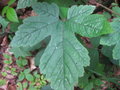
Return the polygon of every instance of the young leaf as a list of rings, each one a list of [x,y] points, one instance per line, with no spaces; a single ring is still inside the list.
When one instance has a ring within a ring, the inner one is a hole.
[[[115,12],[120,14],[120,8],[118,7],[114,7],[111,9]],[[112,16],[119,17],[120,17],[120,16],[112,14],[114,15]]]
[[[17,9],[25,8],[28,7],[37,2],[37,0],[18,0]]]
[[[34,77],[30,74],[27,74],[25,75],[27,80],[30,81],[34,81]]]
[[[68,8],[64,7],[60,7],[60,16],[62,19],[66,19],[67,18]]]
[[[9,6],[5,6],[2,10],[2,16],[4,17],[6,13],[8,8],[9,8]]]
[[[21,81],[25,78],[25,76],[23,72],[22,71],[19,75],[18,80]]]
[[[20,26],[18,31],[17,31],[15,36],[12,41],[11,44],[12,47],[33,47],[47,37],[50,36],[50,41],[41,58],[39,58],[40,62],[39,68],[40,67],[42,73],[46,74],[46,78],[51,81],[51,87],[55,89],[56,90],[73,90],[75,83],[78,82],[78,77],[82,77],[84,73],[84,67],[88,66],[90,62],[90,58],[89,58],[87,49],[78,41],[75,35],[75,33],[83,34],[78,31],[83,32],[81,31],[86,30],[87,34],[84,34],[86,36],[95,37],[103,34],[110,33],[112,30],[108,22],[102,16],[98,15],[89,15],[94,11],[95,7],[86,5],[77,7],[78,6],[74,6],[68,10],[68,20],[63,22],[64,21],[59,20],[59,9],[56,4],[39,3],[34,6],[33,5],[34,12],[35,10],[38,15],[39,16],[30,17],[24,20],[24,24]],[[83,25],[87,23],[89,25],[96,24],[96,20],[94,19],[97,19],[97,23],[96,27],[92,28],[93,29],[94,29],[91,34],[90,29],[91,25],[89,28],[84,29],[81,24],[78,28],[78,25],[78,21],[83,23],[82,19],[83,20],[85,20]],[[91,20],[91,16],[93,18],[91,22],[86,22]],[[76,22],[77,20],[77,23],[71,24],[75,21]],[[77,26],[77,28],[73,27],[74,25]],[[86,20],[84,19],[88,17],[90,17]],[[101,27],[98,29],[96,29],[97,27]],[[101,20],[97,18],[102,18]],[[75,9],[75,11],[72,10]],[[104,23],[104,24],[101,23],[105,22]],[[103,30],[104,27],[104,32]]]
[[[100,41],[100,44],[110,46],[115,45],[114,49],[113,50],[113,59],[120,60],[120,45],[119,47],[120,43],[120,37],[119,39],[120,35],[120,18],[116,18],[116,20],[115,18],[111,24],[114,29],[114,33],[107,35],[102,37]]]
[[[16,12],[13,8],[9,7],[7,10],[6,15],[7,19],[12,22],[19,22],[18,19]]]
[[[30,73],[30,69],[25,69],[24,72],[26,74]]]

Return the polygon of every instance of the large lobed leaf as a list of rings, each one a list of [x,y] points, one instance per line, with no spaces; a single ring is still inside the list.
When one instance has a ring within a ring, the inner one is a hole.
[[[51,82],[51,87],[55,89],[56,90],[73,90],[75,84],[78,80],[78,77],[82,77],[84,73],[84,67],[88,66],[90,63],[90,58],[89,58],[87,49],[78,41],[75,35],[75,33],[81,34],[84,30],[89,33],[84,34],[84,36],[96,37],[94,36],[99,35],[110,33],[112,30],[108,22],[101,16],[99,15],[94,15],[89,17],[92,17],[103,18],[98,20],[99,21],[96,27],[96,28],[100,29],[94,29],[90,34],[89,31],[93,29],[91,29],[85,26],[77,25],[80,23],[86,23],[90,25],[94,24],[94,18],[92,22],[83,21],[83,19],[87,18],[93,11],[96,7],[85,5],[87,6],[74,6],[69,9],[68,18],[68,20],[64,22],[60,20],[59,19],[59,9],[56,4],[39,3],[35,5],[33,7],[34,11],[36,11],[38,15],[39,16],[36,16],[25,19],[23,24],[19,27],[19,31],[17,31],[17,32],[11,43],[12,48],[17,47],[33,47],[39,43],[44,39],[49,36],[50,36],[50,41],[42,56],[40,55],[41,58],[39,58],[40,62],[39,66],[42,73],[46,74],[47,79]],[[75,7],[76,11],[75,9],[74,14],[72,10]],[[106,23],[102,24],[101,24],[104,20],[105,22]],[[75,23],[77,27],[77,28],[74,27]],[[73,23],[74,25],[69,25]],[[103,27],[105,27],[103,31]],[[98,27],[102,27],[102,28],[100,28]]]
[[[116,18],[116,20],[115,18],[111,24],[112,28],[113,26],[114,32],[114,33],[104,36],[101,38],[100,44],[110,46],[115,45],[114,49],[113,50],[113,58],[117,60],[120,60],[120,18]]]

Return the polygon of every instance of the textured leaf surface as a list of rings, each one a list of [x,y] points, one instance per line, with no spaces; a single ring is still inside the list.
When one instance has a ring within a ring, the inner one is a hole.
[[[79,6],[83,9],[77,9],[77,10],[74,14],[76,15],[70,15],[69,13],[73,13],[69,10],[68,17],[68,20],[64,22],[60,20],[59,19],[59,9],[55,4],[39,3],[34,6],[33,7],[34,11],[36,11],[38,15],[38,16],[31,17],[24,20],[24,24],[19,27],[19,31],[17,31],[17,32],[11,43],[11,46],[14,47],[33,47],[39,43],[44,39],[49,36],[50,36],[50,41],[45,50],[42,56],[41,55],[37,55],[41,57],[40,59],[39,57],[40,63],[39,67],[40,67],[42,73],[46,74],[46,78],[51,81],[51,87],[55,89],[56,90],[73,90],[74,88],[75,83],[78,81],[78,77],[82,77],[84,73],[84,67],[88,66],[90,62],[90,58],[89,58],[87,49],[78,41],[75,35],[76,30],[72,28],[73,29],[69,28],[69,23],[75,20],[74,17],[77,19],[79,17],[84,16],[82,17],[87,16],[91,14],[95,8],[92,6]],[[77,30],[82,30],[78,28],[77,28]],[[103,30],[106,32],[107,29]],[[82,12],[85,11],[84,13]],[[78,17],[75,16],[77,15]],[[110,31],[111,33],[111,28]]]
[[[95,8],[94,6],[87,6],[89,5],[83,6],[82,5],[78,7],[76,6],[71,7],[68,12],[68,23],[69,27],[73,30],[76,30],[76,33],[78,33],[82,35],[82,36],[89,37],[94,37],[98,36],[112,32],[112,27],[111,29],[110,25],[105,18],[101,15],[90,15],[93,11]]]
[[[17,9],[25,8],[30,6],[37,2],[37,0],[18,0]]]
[[[5,19],[0,16],[0,23],[3,27],[3,29],[5,29],[9,22],[5,20]]]
[[[113,50],[113,58],[117,60],[119,59],[120,61],[120,18],[118,18],[114,19],[114,20],[111,24],[114,30],[114,33],[104,36],[101,38],[100,44],[110,46],[115,45],[114,49]]]

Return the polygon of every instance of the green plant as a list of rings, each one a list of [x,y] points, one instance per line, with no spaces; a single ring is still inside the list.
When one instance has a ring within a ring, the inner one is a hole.
[[[30,74],[30,69],[26,69],[22,72],[20,72],[20,74],[18,78],[18,81],[22,81],[23,79],[27,79],[29,81],[34,81],[34,77]]]
[[[43,75],[41,75],[36,72],[35,71],[33,75],[31,74],[29,69],[25,69],[24,71],[19,74],[18,80],[19,88],[28,88],[29,90],[33,90],[31,89],[35,90],[33,89],[37,90],[41,88],[43,86],[47,84],[46,81],[46,80]],[[28,80],[25,82],[20,84],[19,81],[23,81],[24,79]],[[31,82],[29,86],[28,81]]]
[[[76,37],[76,33],[82,36],[91,38],[93,37],[97,37],[101,35],[108,34],[113,32],[112,28],[109,23],[104,16],[96,14],[92,14],[95,8],[94,6],[88,5],[72,6],[71,8],[67,9],[62,9],[60,10],[65,10],[63,17],[62,16],[59,20],[59,15],[62,15],[59,12],[59,7],[55,4],[41,3],[36,4],[32,5],[33,10],[37,13],[37,16],[31,17],[28,18],[24,20],[22,25],[20,26],[18,32],[17,30],[16,34],[11,43],[12,48],[22,48],[27,52],[33,50],[33,46],[34,47],[47,37],[50,36],[50,40],[48,45],[43,54],[41,58],[37,59],[41,61],[39,66],[43,74],[46,74],[46,78],[51,81],[51,87],[55,89],[56,90],[73,90],[75,84],[78,80],[78,77],[82,77],[84,73],[84,67],[89,66],[90,64],[90,58],[88,54],[88,50],[78,41]],[[22,80],[26,77],[26,73],[25,72],[21,72],[21,76],[20,80]],[[35,81],[29,73],[27,73],[32,80],[30,81]]]
[[[6,84],[6,80],[2,79],[0,79],[0,86],[2,86]]]
[[[3,54],[4,58],[5,58],[4,63],[5,64],[9,65],[13,63],[12,58],[13,57],[7,54]],[[14,68],[7,66],[8,67],[4,67],[6,71],[10,71],[12,75],[17,75],[16,70],[16,68]],[[6,77],[7,75],[7,73],[6,72],[2,72],[2,76]]]
[[[28,64],[27,60],[25,58],[21,58],[17,60],[16,59],[16,63],[19,67],[23,67]]]
[[[5,77],[7,76],[7,73],[5,72],[1,72],[2,76]]]
[[[7,54],[3,54],[4,58],[5,58],[4,63],[7,64],[12,64],[12,57],[11,56]]]
[[[19,22],[18,19],[16,12],[14,8],[10,7],[16,0],[11,0],[7,3],[9,4],[3,8],[2,12],[2,16],[5,16],[6,13],[6,17],[9,21],[13,22],[17,22],[18,23]]]

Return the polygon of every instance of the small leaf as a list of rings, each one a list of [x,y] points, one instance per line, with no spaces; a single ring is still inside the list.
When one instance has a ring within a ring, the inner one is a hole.
[[[23,88],[22,83],[18,82],[17,85],[18,85],[17,90],[23,90]]]
[[[18,81],[22,81],[25,77],[24,73],[22,72],[19,74]]]
[[[12,60],[5,60],[4,63],[7,64],[11,64],[12,62]]]
[[[9,6],[5,6],[2,10],[2,16],[4,17],[6,13],[8,8],[9,8]]]
[[[28,63],[26,59],[22,59],[21,62],[22,60],[22,65],[24,66],[28,64],[26,63]]]
[[[25,74],[26,79],[29,81],[34,81],[34,77],[30,74]]]
[[[112,7],[112,10],[115,12],[120,14],[120,7],[115,6],[117,7]],[[113,13],[113,16],[118,17],[120,17],[120,16],[116,15]]]
[[[6,15],[7,19],[12,22],[19,22],[18,19],[16,12],[13,8],[9,7],[7,10]]]
[[[26,74],[30,73],[30,69],[25,69],[24,72]]]
[[[3,54],[4,58],[8,59],[8,61],[11,57],[11,56],[7,54]]]
[[[60,17],[64,19],[66,19],[67,18],[68,8],[64,7],[60,7]]]
[[[7,73],[5,72],[1,72],[2,76],[6,77],[7,75]]]
[[[23,82],[23,88],[26,89],[28,85],[28,83],[27,82]]]

